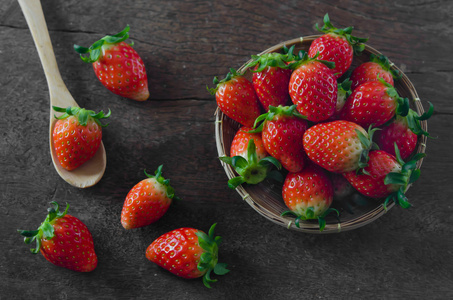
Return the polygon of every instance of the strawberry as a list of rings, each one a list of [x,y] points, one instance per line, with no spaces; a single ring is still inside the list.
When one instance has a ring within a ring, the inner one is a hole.
[[[389,61],[387,57],[382,54],[378,56],[371,53],[369,62],[365,62],[361,64],[352,71],[350,78],[352,82],[352,90],[365,82],[376,81],[381,78],[386,82],[392,86],[394,86],[394,81],[402,77],[399,71],[391,68],[392,65]]]
[[[330,179],[323,169],[311,163],[301,171],[296,173],[288,173],[284,183],[282,193],[283,199],[286,205],[290,210],[282,213],[282,216],[291,215],[296,216],[295,225],[300,228],[300,220],[318,219],[321,232],[324,228],[326,223],[325,216],[334,210],[338,215],[338,211],[329,208],[333,200],[333,187]]]
[[[247,160],[247,148],[251,139],[253,138],[256,150],[257,158],[259,161],[269,155],[264,147],[263,141],[260,133],[252,133],[253,128],[244,126],[239,129],[235,135],[231,144],[230,151],[230,156],[232,157],[237,156],[241,156]]]
[[[371,141],[376,129],[370,129],[368,133],[360,126],[352,122],[340,120],[330,122],[317,124],[309,128],[305,133],[303,137],[303,143],[305,151],[310,160],[331,172],[341,173],[360,169],[367,165],[368,153],[371,149],[377,149],[377,145]]]
[[[389,123],[384,125],[376,134],[376,142],[380,149],[396,156],[394,145],[396,143],[402,159],[405,160],[409,158],[414,151],[416,147],[418,136],[423,135],[430,137],[429,133],[421,128],[420,121],[426,120],[430,118],[433,112],[433,106],[430,102],[430,109],[421,116],[411,109],[406,117],[397,116],[394,120]]]
[[[247,146],[247,153],[245,158],[241,155],[230,157],[226,156],[218,158],[223,162],[232,166],[239,175],[239,176],[233,178],[228,181],[228,188],[234,189],[238,186],[244,183],[251,184],[257,184],[268,178],[272,178],[278,181],[283,181],[281,174],[275,170],[271,170],[272,166],[276,167],[280,170],[282,165],[274,158],[270,156],[267,156],[261,159],[258,159],[255,143],[253,138],[249,138]]]
[[[292,71],[289,67],[288,63],[295,59],[291,50],[288,54],[274,53],[268,53],[258,56],[252,55],[252,61],[247,64],[246,67],[254,67],[253,71],[253,85],[259,100],[266,111],[269,109],[269,105],[276,107],[280,105],[286,105],[289,100],[289,94],[288,87]]]
[[[264,146],[267,152],[281,163],[284,168],[290,172],[298,172],[304,168],[306,157],[303,146],[303,136],[308,127],[305,117],[298,113],[296,109],[296,105],[282,107],[277,107],[269,106],[269,111],[257,118],[256,123],[263,122],[255,131],[262,131],[262,137]]]
[[[77,107],[62,108],[53,106],[54,111],[65,113],[59,117],[55,117],[59,120],[55,124],[53,131],[53,147],[60,163],[63,168],[70,171],[77,168],[94,156],[101,144],[102,136],[102,127],[108,126],[101,124],[100,119],[108,118],[111,114],[110,110],[106,116],[102,111],[97,114],[93,111]]]
[[[419,153],[410,161],[406,163],[401,159],[397,146],[395,146],[396,157],[381,150],[370,151],[368,165],[362,171],[358,173],[354,171],[344,173],[345,177],[357,191],[370,198],[386,198],[384,204],[384,208],[391,200],[402,207],[407,208],[411,206],[404,194],[408,186],[419,178],[420,174],[420,170],[416,168],[416,162],[426,155],[423,153]]]
[[[334,194],[334,200],[342,200],[348,197],[349,196],[351,196],[354,191],[354,189],[352,186],[341,173],[329,173],[332,181],[332,183]]]
[[[230,69],[227,75],[223,80],[219,81],[217,77],[214,78],[213,82],[217,87],[207,90],[213,95],[215,95],[217,104],[221,111],[229,117],[234,120],[245,126],[252,127],[256,118],[260,115],[261,110],[258,98],[253,87],[252,83],[248,81],[245,77],[238,73],[234,69]]]
[[[383,126],[381,130],[376,133],[376,138],[375,140],[380,149],[389,153],[390,154],[395,155],[393,143],[397,143],[397,145],[400,150],[401,156],[403,160],[409,158],[415,149],[418,140],[418,136],[411,131],[408,127],[406,118],[399,116],[397,116],[395,120],[387,125]]]
[[[218,247],[222,240],[220,236],[214,237],[214,231],[216,224],[213,224],[207,234],[200,230],[192,228],[182,228],[176,229],[164,234],[152,242],[148,247],[146,251],[146,255],[147,259],[163,268],[180,277],[188,279],[203,277],[203,282],[206,287],[210,288],[210,283],[218,281],[210,278],[211,271],[218,275],[223,275],[229,272],[224,263],[218,263]]]
[[[156,171],[154,176],[149,174],[145,170],[145,174],[148,178],[141,181],[132,188],[126,197],[121,214],[121,224],[126,229],[132,229],[146,226],[159,220],[167,211],[172,202],[173,199],[179,199],[174,194],[174,190],[170,185],[170,180],[162,177],[162,169],[163,165],[160,165]]]
[[[301,59],[292,64],[294,70],[291,76],[289,86],[289,91],[292,102],[297,105],[297,109],[302,115],[306,116],[309,121],[318,122],[329,119],[334,113],[337,100],[338,87],[336,79],[329,67],[333,67],[333,63],[318,60],[315,58],[309,58],[306,52],[301,51]]]
[[[144,101],[148,99],[149,95],[147,74],[144,63],[138,53],[128,44],[124,42],[129,36],[129,24],[124,30],[117,34],[112,36],[108,35],[99,40],[88,48],[77,45],[74,46],[75,51],[80,54],[81,59],[85,62],[93,64],[94,71],[97,77],[104,86],[113,93],[123,97],[139,101]]]
[[[64,212],[60,212],[58,203],[51,202],[52,206],[48,210],[48,214],[45,220],[37,230],[17,230],[24,238],[25,243],[29,244],[36,240],[37,247],[31,250],[32,253],[36,253],[41,252],[45,259],[55,265],[79,272],[89,272],[94,270],[97,265],[97,257],[94,250],[94,246],[92,236],[85,224],[75,217],[67,214],[69,206],[67,204]]]
[[[406,98],[401,98],[395,88],[381,79],[377,81],[366,82],[356,88],[348,98],[343,109],[340,114],[340,118],[349,121],[354,122],[366,128],[372,125],[378,127],[390,120],[393,116],[397,115],[406,116],[409,110],[409,100]]]
[[[358,55],[364,50],[365,46],[363,44],[369,39],[356,37],[351,35],[353,27],[348,27],[343,29],[339,29],[333,26],[327,13],[324,17],[324,24],[322,28],[319,28],[318,24],[316,24],[316,29],[324,34],[320,37],[314,40],[310,46],[308,53],[309,57],[318,57],[318,59],[330,61],[335,63],[335,67],[333,69],[334,76],[337,78],[341,77],[351,66],[354,54]]]

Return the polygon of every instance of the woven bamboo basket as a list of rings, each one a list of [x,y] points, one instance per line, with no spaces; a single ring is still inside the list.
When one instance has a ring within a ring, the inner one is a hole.
[[[295,227],[294,218],[280,216],[282,212],[288,210],[283,201],[282,194],[282,184],[268,179],[256,185],[249,185],[245,184],[238,186],[236,190],[242,198],[246,202],[255,210],[270,221],[293,230],[309,233],[323,234],[343,232],[361,227],[374,221],[383,215],[395,205],[393,202],[388,204],[385,211],[383,204],[385,199],[368,199],[356,193],[349,198],[338,203],[334,201],[332,206],[340,211],[340,223],[336,217],[327,217],[325,229],[321,232],[317,220],[300,221],[300,227]],[[230,146],[235,134],[242,125],[231,119],[217,109],[215,113],[216,120],[215,125],[215,137],[219,156],[230,156]],[[390,65],[401,73],[402,78],[395,82],[395,87],[401,97],[408,98],[412,109],[416,111],[419,115],[423,114],[424,110],[413,84],[403,72],[393,64]],[[290,40],[273,46],[259,54],[279,51],[285,45],[289,48],[295,44],[295,54],[300,50],[308,51],[311,42],[321,35],[313,35]],[[351,68],[355,67],[364,62],[369,61],[370,54],[381,55],[379,51],[366,44],[361,56],[355,56]],[[418,140],[416,151],[420,153],[425,153],[427,136],[421,135]],[[229,180],[237,175],[230,165],[221,162]],[[247,63],[237,70],[245,75],[246,79],[252,80],[252,72],[246,68]],[[421,125],[423,130],[427,131],[427,122],[422,120]],[[421,167],[423,159],[417,161],[417,168]]]

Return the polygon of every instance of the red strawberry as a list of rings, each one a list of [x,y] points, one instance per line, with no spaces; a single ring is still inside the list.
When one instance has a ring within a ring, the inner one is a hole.
[[[364,195],[373,198],[382,198],[387,197],[384,203],[385,207],[392,200],[397,204],[405,208],[410,207],[408,200],[404,194],[409,184],[417,180],[420,175],[420,170],[416,168],[416,161],[426,156],[421,153],[416,155],[413,160],[406,163],[402,160],[396,147],[397,157],[380,150],[370,151],[368,164],[360,174],[354,171],[344,173],[345,177],[355,189]]]
[[[269,109],[269,105],[276,107],[280,105],[286,105],[289,100],[289,94],[288,87],[292,71],[289,69],[288,62],[295,60],[291,50],[290,54],[272,53],[267,53],[260,56],[252,55],[252,61],[246,65],[248,67],[255,67],[253,70],[253,85],[257,95],[262,105],[266,111]]]
[[[317,23],[316,26],[317,30],[326,33],[313,41],[309,49],[308,55],[313,58],[316,57],[321,60],[327,60],[335,63],[335,66],[333,70],[334,75],[338,78],[342,76],[349,68],[351,66],[354,54],[358,54],[364,50],[364,45],[362,44],[368,40],[367,38],[359,38],[351,35],[353,27],[349,27],[342,29],[335,28],[331,23],[327,13],[324,17],[324,24],[322,28],[319,28]]]
[[[367,163],[367,155],[370,150],[378,147],[372,141],[373,134],[376,129],[371,130],[367,133],[362,127],[352,122],[340,120],[330,122],[317,124],[308,129],[305,133],[303,139],[304,148],[307,155],[311,160],[325,169],[331,172],[341,173],[356,170],[364,167]]]
[[[129,229],[143,227],[155,222],[161,218],[165,214],[175,197],[173,188],[169,184],[170,180],[162,177],[162,165],[160,165],[153,176],[145,172],[147,178],[141,181],[130,190],[125,200],[121,215],[121,221],[122,225],[125,229]]]
[[[248,132],[253,130],[253,128],[244,126],[239,129],[235,135],[231,144],[230,151],[230,156],[232,157],[237,156],[241,156],[247,160],[247,148],[251,139],[253,138],[256,150],[257,159],[260,160],[269,155],[264,147],[263,141],[260,133],[254,133]]]
[[[408,128],[407,120],[403,117],[398,116],[395,120],[389,124],[385,126],[380,131],[376,133],[376,138],[375,140],[380,149],[389,153],[395,156],[394,145],[396,143],[400,151],[402,159],[404,160],[410,157],[416,147],[418,136],[414,133]]]
[[[356,88],[348,98],[342,111],[340,114],[340,118],[348,121],[354,122],[367,129],[371,125],[377,127],[382,125],[391,119],[394,115],[399,115],[403,116],[407,115],[409,108],[409,102],[407,98],[401,98],[395,88],[390,85],[381,79],[378,81],[366,82]]]
[[[377,56],[371,53],[370,57],[370,61],[363,63],[354,69],[351,74],[350,78],[352,82],[352,90],[353,90],[360,85],[366,82],[374,81],[378,81],[378,78],[382,78],[386,82],[392,86],[394,86],[394,80],[399,79],[401,75],[398,70],[391,68],[391,64],[386,56],[382,55]]]
[[[93,63],[93,67],[96,75],[103,85],[109,90],[117,95],[138,101],[144,101],[148,99],[149,95],[147,75],[143,61],[137,52],[128,44],[124,42],[129,36],[129,25],[124,30],[117,34],[112,36],[108,35],[96,42],[88,48],[74,45],[75,51],[79,53],[82,60],[88,63]],[[90,54],[85,57],[84,54]]]
[[[298,172],[304,168],[306,157],[303,146],[303,136],[308,127],[305,117],[300,114],[296,111],[296,105],[290,106],[269,107],[269,112],[262,115],[257,119],[257,123],[263,120],[263,122],[257,130],[262,132],[263,143],[266,150],[270,155],[278,160],[287,171],[292,172]]]
[[[334,200],[342,200],[349,196],[354,192],[354,188],[352,186],[341,173],[330,173],[331,178],[334,192]]]
[[[300,60],[293,64],[294,70],[291,76],[289,86],[289,91],[292,102],[297,105],[297,109],[302,115],[306,116],[309,121],[318,122],[326,120],[334,114],[337,100],[338,87],[336,79],[331,70],[322,62],[315,59],[308,58],[307,54],[301,51],[303,56]],[[332,66],[331,62],[326,64]]]
[[[295,224],[298,228],[300,220],[318,219],[321,232],[325,226],[325,216],[332,211],[337,211],[329,208],[333,200],[333,187],[330,179],[324,170],[316,165],[311,164],[299,172],[295,173],[288,173],[284,183],[282,193],[283,199],[286,205],[290,210],[283,213],[282,215],[292,215],[296,216]]]
[[[64,212],[59,212],[59,205],[55,202],[51,202],[52,207],[48,209],[48,214],[45,220],[37,230],[28,231],[24,230],[17,231],[26,238],[24,240],[27,245],[36,240],[37,248],[31,249],[32,253],[36,253],[41,252],[45,259],[55,265],[79,272],[89,272],[94,270],[97,265],[97,257],[95,253],[92,236],[85,224],[75,217],[67,214],[69,206],[68,204]]]
[[[77,168],[94,156],[100,146],[102,138],[102,127],[107,126],[101,124],[99,120],[110,116],[110,111],[106,116],[102,111],[97,114],[93,111],[77,107],[62,108],[53,106],[53,109],[58,112],[64,112],[63,116],[57,117],[58,120],[55,124],[53,132],[53,147],[60,163],[63,168],[70,171]]]
[[[351,183],[356,190],[369,197],[376,198],[386,197],[388,194],[398,190],[399,186],[393,185],[384,185],[384,179],[387,174],[391,172],[401,172],[401,166],[397,161],[395,157],[382,150],[376,150],[371,152],[370,150],[368,166],[364,168],[362,174],[353,171],[344,173],[345,178]]]
[[[210,279],[210,275],[213,270],[216,275],[223,275],[229,272],[226,268],[226,264],[218,263],[218,247],[222,240],[220,236],[214,237],[214,231],[216,224],[213,224],[210,229],[208,235],[200,230],[192,228],[179,228],[162,235],[150,244],[146,251],[146,258],[174,274],[183,278],[189,279],[203,277],[203,282],[206,287],[210,288],[210,283],[218,281]]]
[[[433,106],[430,102],[430,109],[421,116],[411,109],[406,117],[397,116],[395,120],[383,126],[376,134],[376,142],[380,149],[394,155],[396,155],[394,146],[395,142],[400,152],[401,158],[404,160],[408,159],[415,150],[419,134],[420,135],[425,135],[430,137],[429,133],[422,129],[420,122],[421,121],[429,119],[433,112]]]
[[[221,111],[229,117],[234,120],[245,126],[252,127],[256,118],[260,115],[260,106],[259,101],[252,84],[246,78],[239,74],[234,69],[230,69],[230,71],[224,79],[220,81],[215,77],[213,81],[216,87],[211,89],[208,89],[211,94],[216,96],[216,101]]]
[[[230,157],[225,156],[218,158],[223,162],[232,166],[239,175],[229,180],[228,183],[229,188],[234,189],[238,186],[244,183],[251,184],[257,184],[268,178],[272,178],[278,181],[283,181],[281,174],[275,170],[271,170],[272,166],[276,167],[280,170],[282,165],[273,157],[269,156],[259,159],[256,149],[254,139],[251,138],[248,140],[246,156],[239,155]]]

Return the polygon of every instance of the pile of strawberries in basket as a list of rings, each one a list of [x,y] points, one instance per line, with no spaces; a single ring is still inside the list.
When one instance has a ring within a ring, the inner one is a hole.
[[[428,111],[420,116],[410,108],[409,99],[400,97],[393,81],[401,79],[401,74],[391,66],[385,55],[371,55],[370,60],[354,68],[350,67],[355,56],[361,54],[365,48],[364,43],[367,39],[351,36],[352,28],[336,29],[325,14],[323,28],[316,28],[324,34],[312,42],[308,51],[294,52],[294,47],[283,47],[279,53],[274,52],[252,57],[247,66],[253,73],[252,83],[232,68],[223,80],[214,79],[215,87],[209,90],[215,96],[219,108],[224,114],[242,125],[235,135],[231,145],[230,156],[220,157],[223,162],[231,165],[240,176],[228,180],[228,186],[233,189],[242,184],[256,184],[269,177],[283,182],[282,197],[289,210],[282,214],[295,216],[295,223],[298,227],[301,220],[318,219],[321,231],[325,226],[326,214],[339,212],[331,206],[334,197],[343,197],[355,190],[368,198],[383,199],[385,208],[391,200],[405,209],[410,206],[405,194],[407,186],[419,178],[420,172],[416,165],[425,154],[416,152],[417,139],[422,135],[430,136],[422,127],[420,122],[429,118],[434,111],[431,103]]]

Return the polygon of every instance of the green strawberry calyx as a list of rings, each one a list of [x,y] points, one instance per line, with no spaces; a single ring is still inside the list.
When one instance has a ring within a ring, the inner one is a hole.
[[[218,263],[218,250],[219,246],[222,241],[222,237],[214,235],[214,231],[217,224],[218,223],[214,223],[207,234],[199,230],[195,233],[198,238],[198,242],[200,246],[204,251],[201,255],[197,268],[201,273],[206,272],[203,276],[203,283],[207,288],[211,288],[210,283],[217,282],[217,280],[211,279],[210,275],[212,271],[217,275],[224,275],[229,272],[225,263]]]
[[[327,13],[326,13],[323,20],[324,24],[320,29],[317,23],[315,27],[317,30],[326,34],[333,34],[338,35],[344,37],[353,48],[354,54],[359,55],[365,48],[364,43],[368,41],[368,38],[361,38],[354,36],[351,34],[354,27],[351,26],[343,29],[339,29],[333,26]]]
[[[299,59],[299,57],[294,55],[293,53],[295,46],[294,44],[289,50],[286,46],[282,49],[284,53],[273,52],[260,55],[252,55],[250,62],[246,64],[245,68],[251,68],[257,66],[256,70],[250,69],[253,72],[262,72],[265,68],[270,67],[274,67],[282,69],[290,69],[290,65],[289,63]]]
[[[308,52],[304,50],[300,50],[298,54],[298,58],[294,61],[292,62],[288,65],[290,69],[294,70],[298,68],[300,66],[308,63],[314,61],[322,63],[328,67],[330,69],[334,69],[335,67],[335,62],[331,61],[323,60],[316,59],[318,58],[320,54],[318,51],[314,57],[309,57]]]
[[[392,85],[388,83],[378,75],[378,81],[382,83],[387,89],[386,91],[387,95],[396,101],[396,110],[395,115],[406,116],[409,112],[410,107],[409,100],[408,98],[402,98],[398,93],[396,89]]]
[[[369,174],[364,168],[368,166],[369,156],[369,152],[372,150],[377,150],[379,149],[378,145],[374,142],[373,141],[373,137],[374,133],[378,130],[381,130],[378,128],[373,128],[372,124],[368,129],[367,135],[363,134],[360,130],[356,129],[355,130],[356,133],[362,145],[363,149],[360,156],[358,163],[358,169],[357,167],[356,172],[357,174],[362,173],[370,175]]]
[[[163,165],[160,165],[155,172],[154,175],[147,173],[145,169],[144,171],[145,175],[149,178],[153,178],[158,182],[164,186],[166,191],[166,196],[171,199],[176,200],[180,200],[180,198],[175,195],[175,193],[174,188],[170,186],[170,179],[165,179],[162,175],[162,171]]]
[[[57,202],[53,201],[51,203],[52,206],[48,209],[48,214],[46,218],[42,224],[41,224],[37,230],[17,230],[24,237],[24,241],[26,244],[30,244],[36,240],[36,248],[30,249],[32,253],[36,254],[40,251],[42,238],[49,240],[54,237],[54,229],[53,224],[56,219],[64,217],[67,213],[69,206],[67,203],[65,210],[62,212],[59,211],[59,206]]]
[[[390,72],[390,73],[395,80],[397,80],[401,79],[402,75],[398,70],[392,68],[392,65],[389,60],[388,57],[382,54],[378,55],[372,54],[370,56],[370,61],[376,63],[381,66],[384,70]]]
[[[404,117],[397,116],[397,120],[402,118],[407,123],[407,127],[415,134],[418,136],[423,135],[428,136],[426,137],[435,138],[431,136],[430,135],[430,134],[421,127],[421,125],[420,121],[424,121],[430,118],[432,115],[434,111],[433,104],[430,102],[428,102],[430,106],[429,109],[420,116],[414,110],[410,109],[409,108],[408,114]]]
[[[325,230],[326,222],[325,218],[330,214],[335,213],[338,220],[340,222],[338,218],[340,214],[338,210],[334,208],[329,208],[323,212],[319,215],[315,212],[315,208],[313,207],[308,207],[305,211],[303,215],[290,210],[286,211],[285,211],[280,215],[283,216],[291,216],[295,217],[295,226],[299,228],[300,228],[300,221],[303,220],[303,221],[308,220],[317,219],[319,224],[319,230],[321,231]]]
[[[217,76],[214,77],[213,81],[213,85],[214,83],[215,87],[210,89],[208,85],[207,88],[208,92],[212,95],[215,95],[220,86],[230,81],[234,78],[240,76],[242,76],[242,73],[238,73],[234,68],[230,68],[230,70],[227,74],[224,79],[220,80],[219,80]]]
[[[69,116],[73,116],[77,117],[79,124],[83,126],[87,126],[89,120],[95,121],[99,126],[104,127],[108,126],[108,124],[102,124],[99,120],[110,117],[111,113],[110,108],[108,113],[106,114],[102,111],[96,113],[93,111],[78,107],[71,107],[63,108],[55,106],[51,106],[56,112],[65,113],[59,117],[55,116],[55,118],[60,120],[68,118]]]
[[[258,157],[256,151],[256,147],[253,139],[250,139],[247,148],[247,159],[241,156],[227,157],[229,156],[219,157],[222,162],[226,163],[232,166],[239,175],[239,176],[233,178],[228,181],[228,187],[234,190],[238,186],[244,183],[251,184],[258,184],[267,178],[271,178],[280,182],[283,182],[283,178],[280,172],[271,169],[273,165],[280,171],[282,167],[279,161],[270,156],[265,157],[258,161]]]
[[[352,84],[352,80],[351,82],[350,78],[346,78],[341,83],[339,82],[338,81],[338,85],[337,104],[338,105],[336,106],[341,105],[340,109],[337,108],[338,111],[340,111],[346,101],[346,100],[352,93],[352,88],[351,90]]]
[[[421,173],[420,169],[417,169],[417,161],[418,161],[426,156],[425,153],[417,153],[410,161],[406,162],[403,161],[396,143],[394,144],[395,148],[396,160],[401,166],[401,172],[391,172],[387,174],[384,180],[384,184],[389,185],[395,185],[399,186],[398,190],[394,192],[387,196],[383,204],[385,211],[389,202],[392,201],[396,204],[404,208],[408,208],[412,206],[408,201],[408,199],[405,195],[408,185],[414,182],[419,178]]]
[[[101,56],[103,48],[107,48],[112,45],[117,44],[129,38],[129,33],[130,27],[128,24],[122,31],[114,35],[108,35],[99,40],[94,43],[88,48],[77,45],[74,45],[74,50],[80,54],[81,59],[85,62],[89,63],[93,63],[97,61]]]
[[[274,120],[274,118],[283,116],[286,117],[291,117],[293,116],[302,119],[307,119],[307,117],[301,114],[297,110],[297,105],[288,106],[284,106],[280,105],[277,107],[270,105],[267,113],[262,114],[256,119],[254,123],[253,130],[247,132],[251,133],[255,133],[262,132],[264,125],[265,121],[270,121]],[[261,124],[258,126],[256,125]]]

